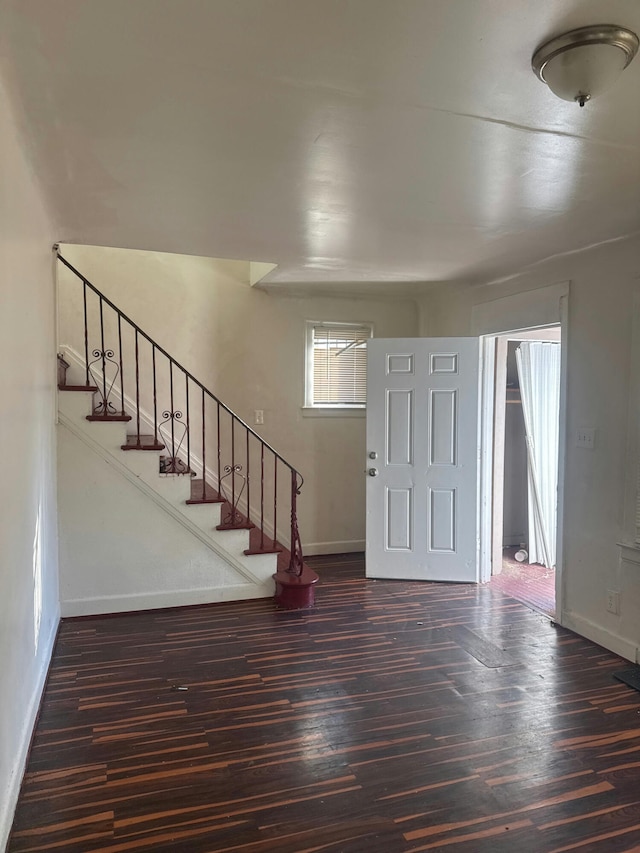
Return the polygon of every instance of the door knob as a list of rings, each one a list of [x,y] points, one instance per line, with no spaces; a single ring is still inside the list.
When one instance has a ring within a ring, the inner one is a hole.
[[[378,475],[378,471],[376,468],[372,467],[370,468],[369,468],[367,472],[370,477],[374,477]]]

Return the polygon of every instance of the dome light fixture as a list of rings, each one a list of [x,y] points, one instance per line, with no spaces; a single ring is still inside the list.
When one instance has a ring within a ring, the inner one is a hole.
[[[613,85],[623,71],[633,59],[639,47],[639,37],[630,30],[616,25],[602,24],[578,28],[551,39],[538,47],[532,57],[532,69],[539,79],[546,83],[555,95],[564,100],[577,102],[581,107]]]

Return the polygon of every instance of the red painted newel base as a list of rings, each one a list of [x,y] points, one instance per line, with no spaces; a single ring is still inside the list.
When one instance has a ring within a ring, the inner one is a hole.
[[[319,581],[319,576],[305,564],[302,573],[299,577],[284,571],[279,571],[273,575],[276,585],[275,602],[278,607],[289,610],[310,608],[314,606],[315,600],[315,584]]]

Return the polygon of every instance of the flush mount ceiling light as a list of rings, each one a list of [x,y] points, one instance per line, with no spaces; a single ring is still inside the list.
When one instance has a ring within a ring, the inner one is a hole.
[[[636,54],[639,44],[638,36],[628,29],[614,25],[594,25],[576,29],[554,38],[538,47],[532,58],[532,70],[560,99],[577,102],[581,106],[607,89],[614,83]]]

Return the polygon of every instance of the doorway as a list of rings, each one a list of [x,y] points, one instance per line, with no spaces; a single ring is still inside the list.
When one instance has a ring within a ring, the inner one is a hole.
[[[569,283],[565,282],[482,302],[472,307],[469,338],[372,339],[368,342],[367,374],[366,519],[366,564],[368,577],[490,583],[492,577],[494,476],[494,424],[496,345],[497,337],[512,336],[561,326],[559,435],[555,591],[555,622],[563,623],[562,587],[564,464],[566,440],[567,340]],[[440,480],[441,476],[453,475],[459,469],[469,476],[463,485]],[[496,500],[504,500],[502,481],[495,491]],[[464,513],[457,504],[463,497],[467,502]],[[428,454],[418,461],[414,448]],[[464,383],[458,389],[451,380]],[[426,440],[416,441],[416,436],[426,436]]]
[[[541,329],[510,332],[495,337],[495,374],[493,432],[493,498],[491,536],[491,582],[494,587],[551,618],[556,614],[556,557],[560,403],[561,327],[555,326]]]

